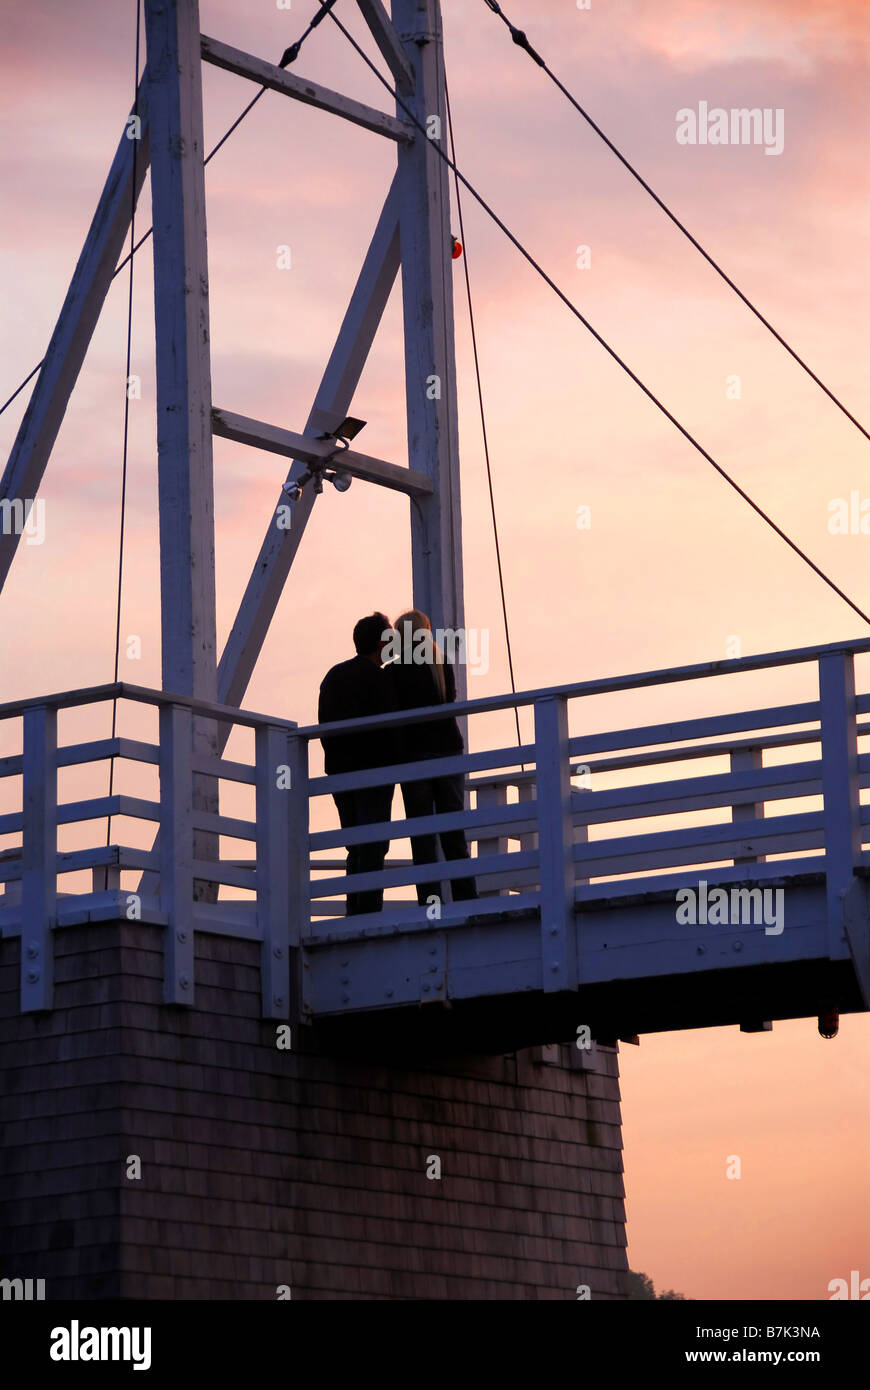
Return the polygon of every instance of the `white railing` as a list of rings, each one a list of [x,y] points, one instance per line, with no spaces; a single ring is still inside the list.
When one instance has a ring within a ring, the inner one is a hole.
[[[106,686],[0,706],[0,722],[21,724],[21,753],[0,758],[0,792],[21,779],[20,807],[0,816],[0,835],[15,842],[0,851],[0,927],[5,935],[22,933],[22,1008],[52,1007],[52,930],[67,921],[141,915],[166,927],[165,999],[173,1004],[194,1002],[194,932],[213,931],[260,941],[265,1016],[289,1017],[291,952],[330,935],[418,929],[432,922],[426,908],[394,896],[419,884],[475,876],[480,900],[439,905],[437,918],[446,927],[474,918],[495,928],[503,912],[539,912],[546,944],[549,990],[563,987],[575,967],[574,910],[585,902],[673,889],[705,871],[724,881],[823,871],[832,903],[847,891],[860,865],[870,809],[860,804],[860,789],[870,785],[870,755],[858,753],[858,739],[870,731],[870,696],[854,697],[853,657],[870,646],[864,642],[628,676],[468,702],[452,708],[473,722],[483,713],[532,706],[535,733],[530,743],[328,778],[309,776],[308,744],[326,730],[128,685]],[[574,704],[599,695],[804,663],[818,663],[818,700],[571,737],[568,718]],[[471,806],[457,813],[343,829],[310,829],[333,792],[458,774],[465,776]],[[160,713],[157,742],[119,738],[58,745],[58,712],[116,698],[151,706]],[[397,841],[462,827],[476,855],[431,867],[389,857],[382,872],[345,876],[335,851],[371,841]],[[58,802],[58,770],[99,764],[113,759],[158,770],[158,799],[121,794]],[[58,849],[59,828],[122,817],[158,832],[151,847],[94,842],[74,851]],[[254,755],[248,763],[195,754],[193,724],[206,718],[254,731]],[[327,726],[330,734],[444,719],[444,707]],[[217,783],[254,790],[254,818],[218,813]],[[386,891],[382,913],[344,918],[344,895],[373,888]],[[219,857],[219,837],[252,845],[253,858]],[[92,878],[87,890],[63,894],[58,881],[86,870]]]

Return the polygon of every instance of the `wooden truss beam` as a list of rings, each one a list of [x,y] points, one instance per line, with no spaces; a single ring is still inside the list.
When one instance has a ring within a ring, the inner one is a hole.
[[[416,72],[415,90],[405,103],[431,135],[398,150],[408,449],[409,465],[427,475],[433,482],[433,494],[410,508],[414,606],[428,614],[434,629],[464,630],[457,398],[454,345],[453,291],[448,170],[434,145],[447,146],[447,123],[440,9],[437,0],[392,0],[393,21]],[[467,671],[464,663],[456,664],[457,698],[465,697]]]
[[[330,441],[309,437],[237,414],[216,409],[212,413],[213,433],[219,436],[310,464],[326,464],[336,450]],[[340,451],[330,465],[340,472],[418,497],[431,495],[433,488],[430,478],[413,470],[347,449]]]
[[[326,110],[375,133],[405,144],[413,142],[414,128],[408,123],[314,83],[292,75],[280,67],[234,48],[208,36],[201,35],[202,60],[318,108]]]
[[[145,14],[150,82],[157,420],[163,688],[211,701],[217,696],[217,653],[209,309],[199,16],[197,0],[146,0]],[[191,782],[194,810],[215,814],[218,809],[218,780],[196,776]],[[217,732],[213,720],[192,720],[193,756],[212,757],[217,753]],[[193,857],[199,861],[218,858],[218,836],[198,830],[193,837]],[[180,968],[166,984],[174,1002],[187,1002]],[[195,896],[214,901],[217,888],[206,881],[195,882]]]
[[[112,280],[129,226],[134,202],[138,199],[149,164],[149,132],[146,73],[140,86],[137,111],[140,121],[140,140],[133,138],[135,127],[127,121],[39,374],[0,484],[0,499],[29,501],[35,498]],[[12,527],[0,529],[0,590],[6,580],[21,534]],[[134,149],[136,154],[134,188]]]
[[[403,94],[408,94],[413,90],[416,78],[414,70],[407,56],[390,18],[381,0],[358,0],[359,7],[382,55],[389,66],[395,79],[398,91]]]

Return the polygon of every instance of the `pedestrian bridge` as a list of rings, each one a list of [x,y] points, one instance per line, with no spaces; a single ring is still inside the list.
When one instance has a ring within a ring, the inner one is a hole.
[[[260,942],[263,1016],[306,1026],[328,1046],[408,1045],[493,1052],[571,1038],[584,1026],[602,1043],[644,1032],[730,1024],[754,1031],[780,1019],[864,1010],[870,1001],[870,809],[860,797],[869,782],[870,694],[855,693],[854,658],[870,650],[866,641],[612,678],[467,702],[454,708],[467,717],[472,754],[328,778],[309,771],[309,747],[322,729],[125,684],[106,685],[1,706],[0,933],[21,938],[21,1010],[51,1009],[55,934],[78,923],[137,919],[164,927],[165,1001],[195,1006],[197,933],[213,933]],[[340,831],[331,792],[434,773],[467,777],[469,810]],[[468,875],[467,861],[414,868],[407,850],[407,835],[460,826],[467,830],[480,899],[419,908],[413,885]],[[810,700],[746,709],[734,697],[743,676],[789,667],[813,676]],[[722,712],[661,722],[673,687],[722,677]],[[592,701],[631,692],[632,706],[658,711],[658,721],[589,733]],[[515,707],[532,715],[533,738],[518,746],[482,747],[477,728]],[[142,735],[60,742],[58,732],[94,719],[111,700]],[[343,850],[350,840],[391,839],[384,872],[345,878]],[[382,913],[345,917],[346,887],[386,889]],[[330,725],[330,732],[444,717],[442,708]],[[249,753],[217,757],[231,732]]]

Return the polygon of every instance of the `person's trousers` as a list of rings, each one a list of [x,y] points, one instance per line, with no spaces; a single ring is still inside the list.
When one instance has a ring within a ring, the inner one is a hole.
[[[459,774],[401,784],[406,818],[464,811],[465,807],[464,775]],[[445,860],[470,859],[464,830],[460,828],[435,834],[411,836],[413,864],[417,866],[436,863],[438,855],[437,845],[439,839]],[[450,880],[453,901],[474,899],[478,897],[475,879],[470,877]],[[441,898],[441,884],[436,882],[417,884],[417,896],[419,905],[425,905],[429,897]]]
[[[346,829],[390,820],[394,785],[334,793],[341,826]],[[389,845],[389,840],[348,846],[346,869],[348,875],[382,870]],[[371,889],[358,892],[354,891],[347,894],[347,915],[381,911],[383,905],[383,889]]]

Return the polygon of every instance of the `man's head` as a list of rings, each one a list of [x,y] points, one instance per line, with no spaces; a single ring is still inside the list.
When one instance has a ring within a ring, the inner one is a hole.
[[[383,651],[388,645],[392,629],[388,617],[382,613],[376,612],[359,620],[353,629],[353,642],[357,654],[381,664]]]

